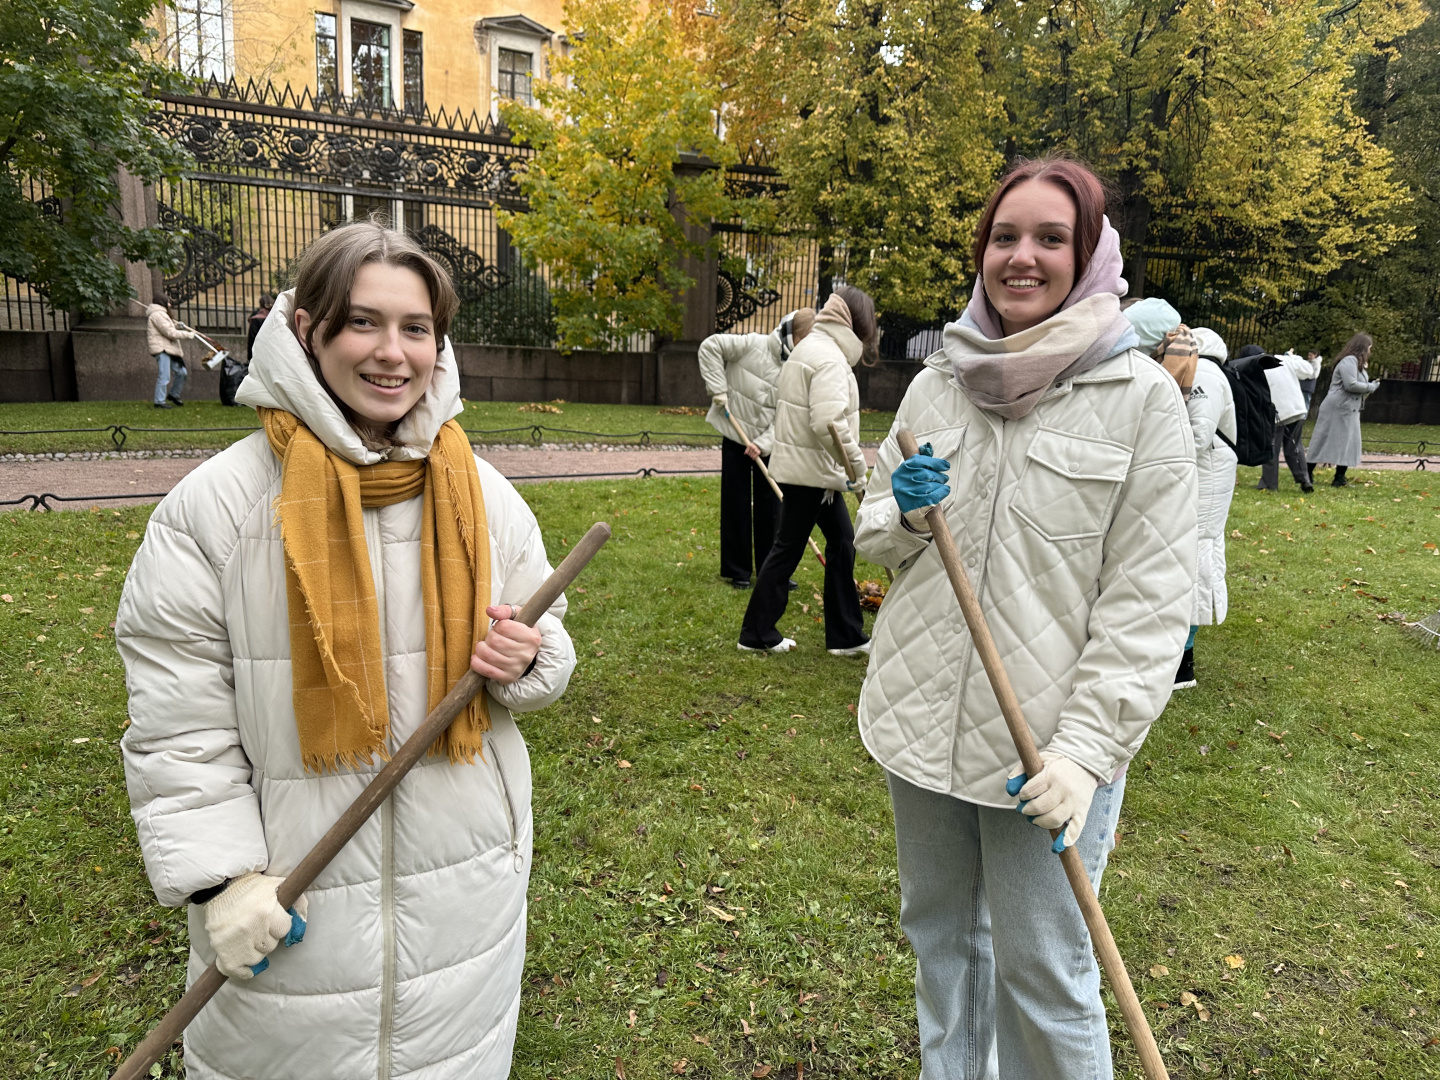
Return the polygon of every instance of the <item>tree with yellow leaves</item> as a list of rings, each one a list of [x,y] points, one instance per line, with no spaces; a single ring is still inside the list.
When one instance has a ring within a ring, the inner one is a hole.
[[[683,311],[677,296],[695,283],[681,268],[680,257],[702,254],[704,245],[688,236],[681,219],[731,219],[740,206],[725,194],[723,166],[736,158],[715,133],[715,93],[708,88],[674,11],[661,3],[640,7],[626,0],[570,0],[564,11],[573,45],[568,55],[553,55],[548,79],[536,85],[537,108],[506,101],[500,115],[519,141],[538,151],[517,179],[529,205],[528,213],[498,213],[498,223],[510,232],[527,263],[548,272],[561,348],[609,348],[638,333],[669,335],[679,332]]]

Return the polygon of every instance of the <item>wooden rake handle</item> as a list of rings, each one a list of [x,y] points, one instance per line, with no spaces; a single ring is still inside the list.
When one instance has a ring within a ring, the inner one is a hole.
[[[753,460],[768,483],[779,502],[783,503],[784,498],[783,494],[771,475],[763,460],[758,457]],[[743,443],[751,446],[751,441],[738,420],[726,409],[726,416]],[[809,546],[821,565],[825,567],[825,558],[812,536],[807,538]]]
[[[836,454],[842,464],[848,480],[853,484],[857,479],[856,471],[846,452],[840,431],[836,423],[832,421],[828,426]],[[856,491],[857,506],[863,503],[864,491]]]
[[[478,693],[482,692],[487,679],[470,669],[461,678],[358,797],[277,888],[277,901],[282,908],[290,908],[379,807],[403,778]],[[213,962],[114,1073],[111,1080],[141,1080],[227,980]],[[533,627],[610,537],[611,529],[604,521],[594,524],[524,605],[518,621]]]
[[[1031,731],[1026,722],[977,597],[966,574],[943,511],[937,506],[927,510],[926,521],[997,700],[1026,774],[1033,777],[1044,768]],[[1061,862],[1144,1069],[1149,1080],[1168,1080],[1168,1074],[1143,1011],[1078,851],[1072,846],[1062,850]],[[897,440],[903,459],[919,453],[916,438],[907,428],[897,431]],[[1052,830],[1052,839],[1061,831]]]

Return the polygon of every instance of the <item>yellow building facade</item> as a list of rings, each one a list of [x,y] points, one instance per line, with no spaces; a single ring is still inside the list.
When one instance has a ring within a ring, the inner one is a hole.
[[[173,0],[157,8],[156,25],[162,32],[159,47],[173,66],[196,77],[288,84],[296,92],[336,96],[417,113],[423,108],[495,115],[502,98],[530,99],[533,80],[544,76],[551,52],[565,48],[562,0],[522,0],[518,3],[497,3],[492,0],[344,0],[305,4],[284,0]]]

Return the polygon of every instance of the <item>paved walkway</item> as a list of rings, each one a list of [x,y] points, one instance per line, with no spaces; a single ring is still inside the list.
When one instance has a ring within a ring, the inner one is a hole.
[[[87,510],[99,506],[119,507],[156,501],[205,459],[158,458],[87,461],[0,462],[0,513],[11,508],[2,504],[30,495],[49,494],[62,497],[113,496],[102,500],[79,498],[72,502],[56,501],[49,503],[58,508]],[[644,470],[714,475],[720,470],[720,451],[715,448],[687,449],[625,449],[583,450],[545,447],[537,448],[479,448],[480,455],[516,483],[568,478],[641,476]],[[1416,455],[1366,454],[1363,469],[1415,470]],[[1428,471],[1440,470],[1440,457],[1425,458]],[[873,465],[876,447],[865,447],[867,461]],[[28,509],[29,502],[18,504]]]

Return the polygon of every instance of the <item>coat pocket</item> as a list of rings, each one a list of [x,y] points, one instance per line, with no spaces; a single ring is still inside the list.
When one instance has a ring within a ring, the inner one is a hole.
[[[1049,541],[1092,539],[1104,535],[1133,453],[1128,446],[1042,427],[1031,442],[1012,503],[1015,514]]]

